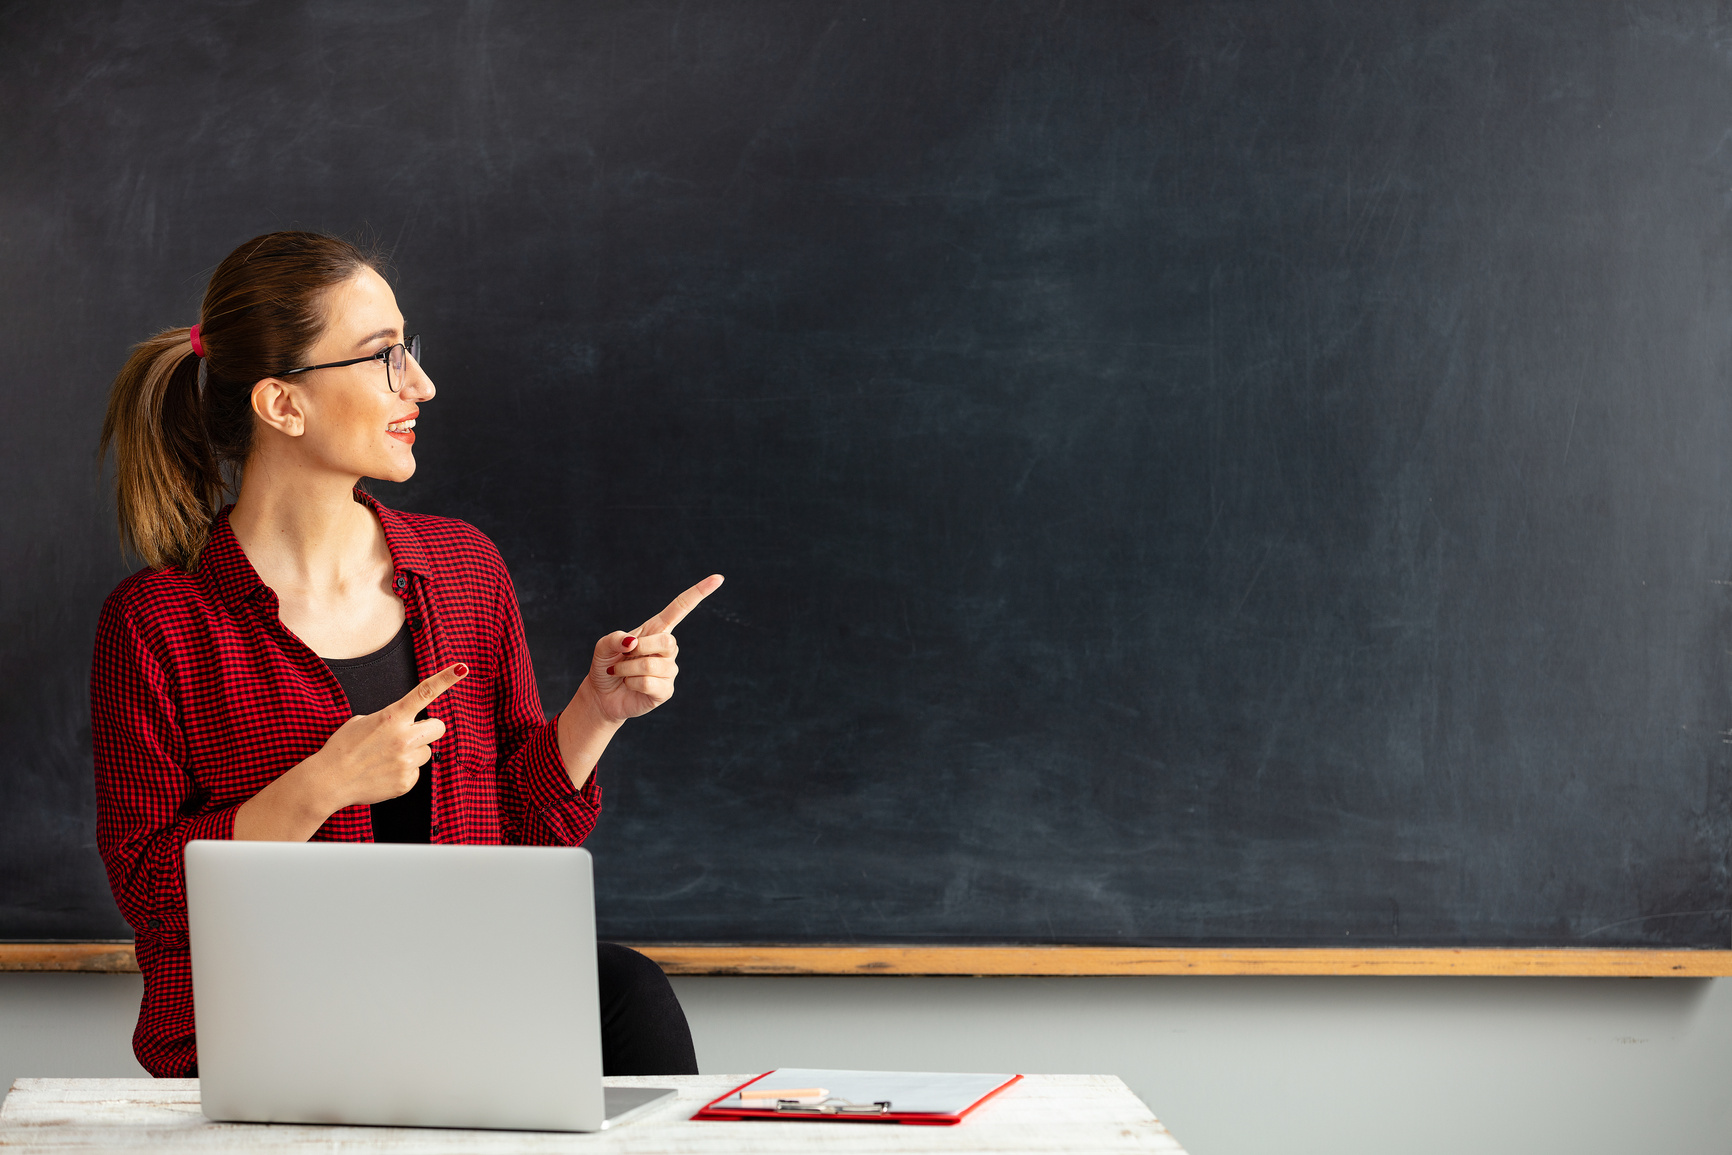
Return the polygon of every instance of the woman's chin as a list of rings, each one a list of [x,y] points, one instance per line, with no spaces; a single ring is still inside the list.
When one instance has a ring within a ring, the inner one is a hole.
[[[379,467],[371,471],[366,475],[377,480],[395,483],[406,482],[415,474],[417,464],[411,452],[401,454],[394,454],[393,457],[399,459],[384,463],[379,463]]]

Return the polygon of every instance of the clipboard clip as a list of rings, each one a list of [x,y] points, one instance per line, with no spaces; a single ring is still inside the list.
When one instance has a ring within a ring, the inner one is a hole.
[[[842,1101],[828,1101],[817,1104],[803,1104],[796,1100],[778,1100],[775,1107],[776,1113],[787,1114],[841,1115],[886,1115],[891,1110],[892,1102],[887,1100],[865,1104]]]

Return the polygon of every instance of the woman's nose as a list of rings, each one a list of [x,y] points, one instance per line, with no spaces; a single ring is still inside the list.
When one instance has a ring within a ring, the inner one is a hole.
[[[418,402],[430,399],[436,395],[436,387],[430,378],[413,358],[405,358],[405,381],[399,395],[406,399]]]

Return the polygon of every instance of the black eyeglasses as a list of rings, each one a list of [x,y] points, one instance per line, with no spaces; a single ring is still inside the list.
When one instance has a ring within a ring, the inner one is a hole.
[[[325,368],[344,367],[371,361],[381,361],[386,365],[387,387],[394,393],[399,390],[405,374],[406,356],[419,362],[421,353],[420,335],[411,335],[406,342],[397,343],[368,356],[333,362],[295,368],[279,372],[276,376],[287,376]]]

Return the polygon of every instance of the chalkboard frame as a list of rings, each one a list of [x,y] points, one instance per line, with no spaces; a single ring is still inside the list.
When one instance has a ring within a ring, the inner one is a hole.
[[[1038,946],[759,945],[630,943],[672,975],[1066,976],[1155,976],[1202,975],[1690,978],[1732,977],[1732,950],[1616,948],[1177,948]],[[69,943],[0,943],[0,971],[137,973],[132,942],[116,941]]]

